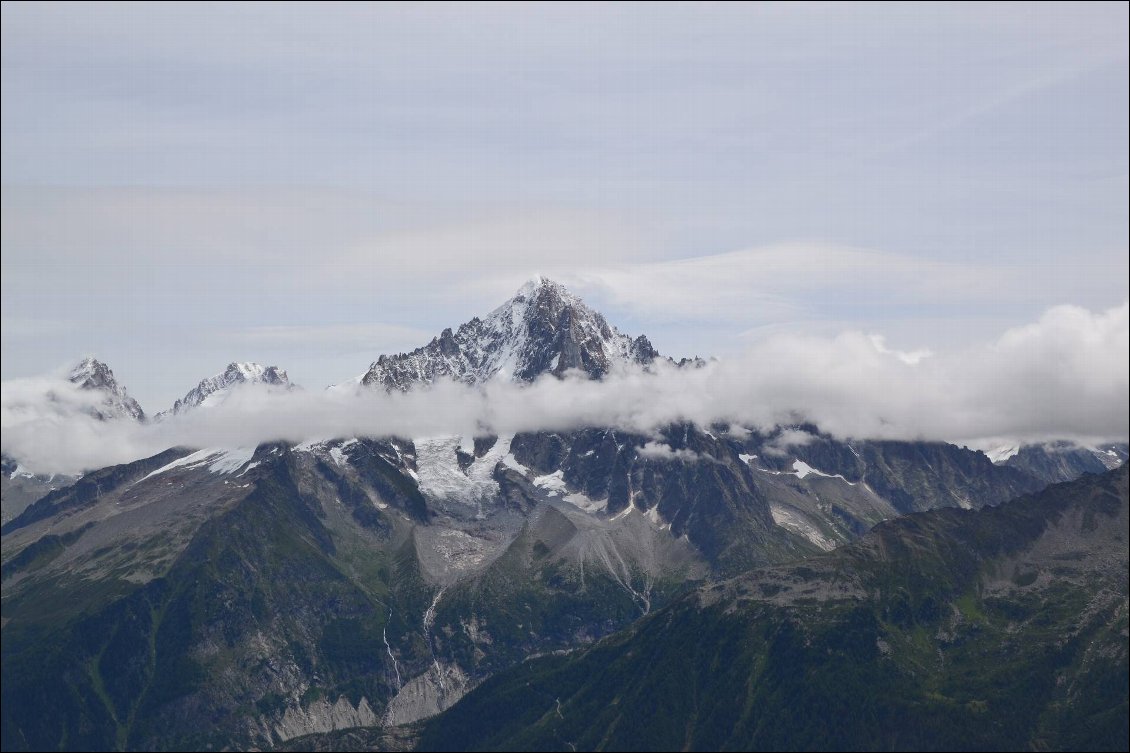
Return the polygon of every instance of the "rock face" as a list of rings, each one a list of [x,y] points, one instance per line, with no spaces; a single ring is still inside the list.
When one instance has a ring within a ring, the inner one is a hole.
[[[453,330],[446,329],[428,344],[411,352],[392,356],[382,355],[360,379],[360,384],[391,390],[408,390],[414,385],[448,378],[468,384],[480,384],[494,378],[517,381],[531,381],[546,372],[559,375],[570,369],[579,369],[595,379],[605,375],[617,364],[649,364],[659,355],[643,335],[633,339],[608,324],[605,318],[559,284],[539,276],[524,285],[514,297],[482,319],[477,317]]]
[[[457,665],[441,665],[436,663],[423,674],[410,680],[389,703],[382,723],[390,727],[405,724],[434,716],[452,706],[467,692],[469,679]]]
[[[124,418],[142,421],[146,418],[141,407],[116,380],[112,371],[106,364],[88,356],[74,367],[69,376],[69,380],[83,389],[103,393],[104,397],[100,407],[92,409],[95,416],[101,420]]]
[[[157,415],[158,419],[173,415],[178,415],[198,407],[219,404],[234,387],[241,385],[262,385],[284,389],[293,388],[285,371],[275,366],[264,366],[256,363],[244,362],[232,362],[223,372],[203,380],[182,398],[176,401],[172,408]]]
[[[366,698],[362,697],[356,707],[343,695],[333,705],[323,698],[315,701],[308,706],[288,707],[283,714],[281,719],[273,724],[266,723],[272,733],[267,739],[283,741],[308,735],[360,727],[368,727],[378,724],[379,720],[370,707]]]

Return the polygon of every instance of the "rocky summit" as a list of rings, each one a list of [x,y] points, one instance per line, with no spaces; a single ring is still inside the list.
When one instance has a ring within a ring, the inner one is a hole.
[[[138,402],[130,396],[124,386],[118,383],[111,369],[104,363],[92,357],[86,357],[71,370],[68,379],[82,389],[102,394],[103,398],[100,405],[92,409],[94,416],[102,420],[125,418],[141,421],[145,419],[145,414]]]
[[[179,415],[196,408],[218,404],[228,395],[233,388],[243,385],[262,385],[284,389],[289,389],[293,387],[286,372],[275,366],[264,366],[256,363],[244,362],[233,362],[218,374],[202,380],[182,398],[176,401],[171,409],[158,414],[157,418],[163,418],[173,415]]]
[[[598,379],[620,364],[649,364],[659,355],[645,336],[631,337],[620,332],[564,286],[546,278],[536,277],[524,285],[512,298],[483,318],[476,317],[453,330],[448,328],[426,345],[411,352],[379,357],[358,380],[363,385],[392,390],[407,390],[415,385],[448,378],[469,384],[481,384],[492,379],[529,382],[544,374],[560,375],[573,368]]]

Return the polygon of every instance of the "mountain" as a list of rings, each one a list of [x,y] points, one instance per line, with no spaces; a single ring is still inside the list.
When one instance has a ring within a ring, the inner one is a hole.
[[[763,432],[728,429],[744,460],[754,469],[756,482],[769,501],[777,523],[803,535],[825,550],[855,539],[876,524],[899,515],[945,507],[975,508],[997,505],[1022,494],[1042,489],[1048,482],[1021,469],[992,463],[983,453],[942,442],[908,441],[843,440],[822,433],[813,425],[802,425]]]
[[[417,744],[423,750],[926,749],[939,750],[1124,749],[1128,732],[1127,568],[1128,468],[1092,475],[979,512],[950,509],[915,514],[882,524],[858,543],[801,563],[759,570],[692,592],[620,633],[580,653],[534,659],[491,679],[425,726]],[[310,738],[301,744],[321,748],[325,740]]]
[[[838,440],[807,424],[764,430],[677,423],[643,434],[596,426],[498,436],[350,437],[249,447],[177,447],[128,464],[94,470],[69,484],[37,487],[42,495],[2,525],[0,748],[7,750],[68,748],[265,749],[354,741],[403,748],[421,723],[538,656],[581,655],[604,638],[685,606],[688,594],[758,572],[819,572],[829,562],[848,573],[868,545],[848,546],[888,520],[936,508],[990,508],[1046,485],[1037,475],[947,443]],[[556,283],[538,279],[484,320],[474,320],[413,353],[377,361],[369,385],[395,391],[450,375],[472,385],[491,379],[526,380],[576,367],[597,379],[620,364],[652,362],[657,356],[644,338],[629,339]],[[285,372],[253,364],[234,364],[195,388],[163,416],[221,402],[239,384],[290,389]],[[5,463],[5,494],[27,475],[14,463]],[[817,597],[788,607],[823,616]],[[962,509],[952,509],[938,520],[967,520]],[[719,630],[738,631],[723,610]]]
[[[939,476],[957,483],[966,451],[932,447],[874,450],[877,471],[865,465],[858,480],[775,469],[788,459],[767,454],[774,467],[758,465],[746,450],[782,444],[779,437],[752,438],[679,424],[650,437],[601,428],[477,438],[366,438],[244,448],[173,449],[143,461],[96,471],[44,497],[3,527],[4,749],[52,747],[63,730],[74,747],[276,747],[309,733],[409,724],[447,709],[472,688],[536,655],[581,648],[656,611],[688,589],[754,568],[806,557],[821,549],[798,510],[833,519],[871,494],[876,522],[899,512],[870,488],[870,477],[906,494],[910,505],[929,502]],[[814,466],[842,450],[813,439],[801,447]],[[970,468],[970,476],[1016,473],[988,463]],[[836,544],[859,535],[842,523]],[[1006,494],[1008,486],[987,482],[993,494]]]
[[[605,318],[560,284],[541,277],[536,277],[521,287],[514,297],[482,319],[476,317],[453,330],[446,329],[429,343],[411,352],[391,356],[383,355],[358,379],[362,385],[392,390],[406,390],[417,384],[448,378],[469,384],[480,384],[494,378],[527,382],[547,373],[559,375],[570,369],[579,369],[595,379],[605,375],[618,364],[649,364],[659,355],[643,335],[633,339],[608,324]]]
[[[82,408],[85,412],[100,421],[109,421],[123,419],[142,422],[146,419],[143,409],[124,387],[118,383],[111,369],[105,363],[88,356],[75,365],[68,375],[68,379],[82,390],[93,394],[96,398],[95,404]],[[78,476],[38,473],[37,469],[24,467],[18,458],[4,454],[0,460],[0,523],[5,523],[21,513],[27,506],[49,492],[73,483]]]
[[[98,408],[92,408],[92,414],[102,420],[125,418],[141,421],[145,420],[145,414],[141,407],[116,380],[112,371],[106,364],[88,356],[78,363],[69,374],[69,380],[84,390],[101,393],[105,396]]]
[[[23,467],[19,462],[7,455],[0,455],[0,524],[5,523],[18,515],[32,503],[53,490],[69,485],[78,477],[58,474],[37,474]]]
[[[1037,444],[1018,445],[1015,452],[1002,461],[1002,465],[1018,469],[1046,483],[1052,483],[1071,480],[1085,473],[1102,473],[1126,462],[1129,448],[1124,444],[1111,444],[1098,447],[1083,446],[1073,442],[1060,441]]]
[[[176,401],[172,408],[156,415],[159,419],[174,415],[178,415],[198,407],[216,405],[222,402],[235,386],[242,385],[264,385],[291,390],[294,386],[290,382],[286,372],[275,366],[263,366],[257,363],[243,362],[233,362],[222,372],[203,380],[182,398]]]
[[[576,648],[624,627],[723,567],[788,560],[815,550],[802,539],[774,524],[766,502],[751,485],[752,473],[724,442],[684,432],[664,437],[687,451],[681,456],[649,457],[642,450],[650,439],[595,429],[572,437],[559,469],[543,473],[556,447],[532,436],[499,437],[464,443],[457,438],[332,440],[289,447],[174,449],[145,460],[89,473],[72,486],[48,494],[3,527],[3,748],[10,749],[69,747],[272,747],[309,732],[411,722],[441,711],[483,680],[531,655]],[[690,452],[719,457],[691,463]]]

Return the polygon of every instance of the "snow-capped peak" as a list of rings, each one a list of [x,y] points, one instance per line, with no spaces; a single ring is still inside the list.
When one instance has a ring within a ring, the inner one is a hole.
[[[515,381],[530,381],[545,373],[561,374],[570,369],[579,369],[594,378],[602,377],[617,363],[651,363],[658,355],[646,337],[630,338],[608,324],[605,318],[560,284],[539,275],[524,283],[512,298],[481,319],[476,317],[454,330],[446,329],[428,344],[409,353],[379,357],[361,378],[361,385],[406,390],[416,384],[433,382],[441,378],[450,378],[470,384],[478,384],[497,378]]]
[[[517,299],[530,299],[536,297],[542,289],[550,291],[555,295],[563,299],[568,299],[573,302],[583,304],[578,297],[574,295],[564,286],[539,274],[535,274],[519,288],[512,300]]]
[[[92,409],[93,415],[102,420],[121,418],[128,418],[136,420],[144,420],[145,414],[140,406],[116,380],[112,371],[106,364],[92,357],[86,357],[73,367],[69,375],[69,381],[84,390],[97,391],[105,395],[99,407]]]
[[[197,407],[215,405],[221,403],[236,385],[263,385],[286,389],[293,388],[285,371],[275,366],[266,366],[251,362],[232,362],[223,372],[203,380],[181,399],[177,401],[171,409],[158,414],[158,418],[176,415]]]

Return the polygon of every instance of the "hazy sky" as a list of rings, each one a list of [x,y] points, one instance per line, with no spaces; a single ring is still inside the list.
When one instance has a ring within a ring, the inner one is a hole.
[[[1128,5],[612,5],[554,6],[50,5],[5,3],[2,12],[2,378],[39,374],[90,353],[107,361],[149,412],[156,412],[231,360],[256,360],[287,368],[296,382],[315,388],[359,374],[378,354],[422,345],[439,330],[491,310],[536,272],[568,283],[626,332],[648,334],[663,353],[737,356],[770,334],[826,335],[849,329],[885,334],[892,349],[962,349],[1037,319],[1054,304],[1074,304],[1099,313],[1128,298]]]

